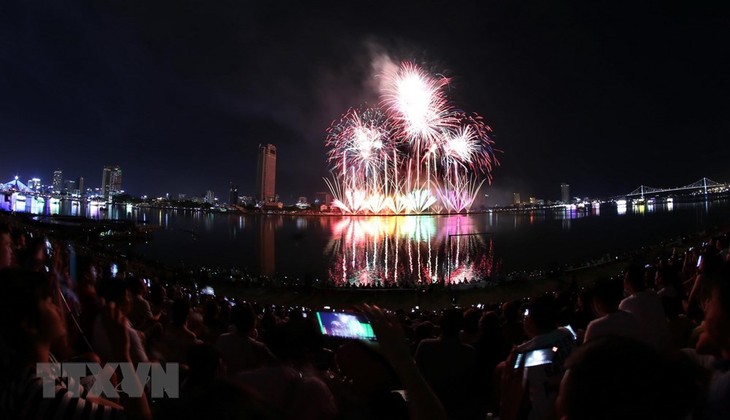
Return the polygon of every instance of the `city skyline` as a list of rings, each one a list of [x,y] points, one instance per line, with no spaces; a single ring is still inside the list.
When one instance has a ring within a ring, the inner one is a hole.
[[[729,152],[726,96],[730,93],[728,54],[723,41],[728,36],[728,6],[697,2],[680,5],[609,2],[596,4],[568,1],[557,7],[533,0],[516,4],[456,2],[448,6],[415,2],[352,4],[337,2],[279,8],[269,4],[207,4],[184,9],[171,2],[130,2],[123,8],[113,5],[42,5],[10,0],[0,15],[0,37],[7,40],[0,51],[0,136],[6,148],[0,158],[0,174],[50,180],[52,171],[60,167],[71,181],[83,176],[93,186],[98,166],[114,161],[125,169],[125,190],[133,195],[200,194],[210,189],[223,195],[232,181],[243,195],[255,195],[256,145],[266,141],[283,150],[279,161],[280,197],[289,202],[327,189],[322,179],[329,175],[324,144],[327,128],[349,107],[377,103],[373,66],[378,59],[411,60],[450,79],[448,94],[464,109],[480,114],[494,131],[502,165],[493,172],[494,182],[482,192],[508,203],[516,190],[526,197],[556,198],[555,185],[568,182],[574,195],[608,195],[632,190],[638,185],[680,185],[705,176],[721,181],[730,177],[722,158]]]

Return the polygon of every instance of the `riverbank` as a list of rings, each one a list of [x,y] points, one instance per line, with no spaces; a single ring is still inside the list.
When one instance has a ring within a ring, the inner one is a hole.
[[[728,231],[728,227],[716,227],[709,231],[699,232],[683,238],[671,238],[658,244],[634,250],[608,261],[604,260],[582,268],[537,275],[524,274],[503,278],[488,284],[482,283],[451,286],[436,286],[424,289],[358,288],[322,288],[315,284],[305,285],[298,281],[290,282],[285,279],[263,279],[245,274],[231,278],[225,270],[215,271],[199,268],[175,268],[135,257],[132,253],[126,252],[124,246],[99,240],[81,230],[76,235],[68,230],[54,230],[46,224],[39,223],[31,218],[9,213],[0,213],[0,220],[17,229],[49,236],[56,239],[72,241],[78,255],[89,255],[103,264],[120,263],[129,271],[141,276],[159,280],[166,283],[178,283],[193,290],[212,285],[217,294],[264,303],[289,305],[293,306],[347,308],[367,301],[385,308],[410,310],[415,307],[432,310],[456,305],[467,306],[481,304],[497,303],[541,294],[545,292],[566,290],[570,287],[584,287],[599,278],[619,275],[632,258],[640,258],[646,261],[669,255],[674,251],[682,252],[691,246],[697,246],[722,232]]]

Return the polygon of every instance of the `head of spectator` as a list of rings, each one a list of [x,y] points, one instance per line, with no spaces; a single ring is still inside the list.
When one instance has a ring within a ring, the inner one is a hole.
[[[108,303],[113,301],[117,306],[126,315],[128,315],[131,309],[131,297],[124,280],[116,278],[106,277],[99,282],[98,291],[99,297]]]
[[[209,324],[219,321],[220,307],[217,301],[213,299],[207,301],[204,307],[203,320],[205,324]]]
[[[715,246],[718,251],[718,252],[723,253],[721,252],[727,253],[730,245],[730,239],[727,234],[723,234],[718,236],[715,238]],[[726,255],[722,255],[723,257]]]
[[[705,329],[698,345],[710,349],[712,353],[718,354],[725,359],[730,359],[730,266],[727,262],[717,273],[711,287],[710,297],[707,301],[705,308]]]
[[[218,303],[219,303],[219,312],[218,316],[220,320],[220,322],[227,326],[230,322],[231,314],[232,307],[230,302],[224,299],[220,299]]]
[[[633,295],[642,291],[646,290],[646,285],[644,279],[644,269],[640,264],[636,263],[632,263],[626,270],[624,277],[624,289],[627,295]]]
[[[317,364],[317,357],[320,353],[319,351],[322,347],[322,335],[318,332],[313,323],[307,322],[301,315],[301,310],[292,311],[293,317],[287,322],[279,324],[269,333],[267,344],[270,349],[280,362],[285,362],[298,369],[304,369]]]
[[[655,279],[657,268],[655,265],[647,264],[643,270],[644,274],[644,289],[654,289],[655,285]]]
[[[557,321],[558,309],[553,295],[548,292],[526,304],[524,310],[524,328],[525,332],[529,338],[548,333],[557,327]]]
[[[212,382],[218,376],[222,375],[224,368],[220,354],[214,345],[201,343],[199,344],[193,344],[189,347],[185,358],[188,368],[188,375],[186,381],[186,387],[189,388]]]
[[[166,288],[159,282],[155,282],[151,284],[149,292],[150,296],[149,300],[151,304],[156,306],[158,308],[162,306],[167,296]]]
[[[486,338],[499,337],[501,332],[500,328],[500,324],[499,317],[496,312],[492,311],[487,311],[480,317],[479,324],[479,330],[482,336]]]
[[[45,271],[45,267],[49,264],[48,257],[48,250],[45,238],[40,236],[35,236],[28,241],[24,250],[18,256],[18,265],[24,268],[35,271]]]
[[[505,323],[519,323],[522,321],[521,316],[520,309],[523,303],[519,300],[515,300],[504,303],[502,306],[502,313]]]
[[[440,326],[442,338],[458,339],[458,337],[464,322],[464,318],[462,310],[457,308],[451,308],[443,311],[441,315]]]
[[[599,316],[604,316],[618,310],[620,302],[623,298],[623,284],[619,278],[607,278],[596,281],[592,289],[593,306],[595,313]]]
[[[2,370],[11,374],[27,367],[29,363],[38,362],[48,362],[47,358],[52,344],[66,335],[66,324],[62,309],[51,300],[52,292],[52,286],[45,274],[13,268],[0,269],[0,282],[3,286],[3,293],[13,298],[7,299],[0,307],[0,318],[4,320],[4,325],[0,343],[3,355],[0,359],[3,363]]]
[[[353,387],[358,394],[369,396],[388,392],[397,388],[398,380],[393,368],[383,356],[365,343],[357,340],[353,340],[345,343],[336,350],[335,357],[336,364],[341,375],[351,381]]]
[[[676,289],[681,282],[678,271],[673,267],[668,265],[664,265],[657,270],[655,276],[654,282],[654,286],[657,291],[665,289],[671,288],[678,292],[680,292]]]
[[[248,303],[242,302],[233,307],[231,313],[231,321],[236,328],[238,334],[244,336],[253,336],[255,331],[256,323],[256,315],[252,306]]]
[[[477,308],[468,308],[464,313],[464,317],[463,330],[470,334],[474,334],[478,333],[479,329],[479,321],[482,315],[482,311]]]
[[[129,291],[132,296],[144,296],[146,293],[146,285],[143,278],[130,274],[128,274],[125,279]]]
[[[97,283],[98,273],[97,268],[90,258],[83,256],[79,256],[77,259],[77,267],[78,279],[77,286],[81,289],[89,289],[95,292]]]
[[[173,325],[177,327],[182,327],[186,326],[190,313],[190,304],[188,300],[184,298],[179,298],[174,300],[172,304],[170,318]]]
[[[567,370],[561,382],[557,405],[558,414],[563,420],[580,419],[590,420],[627,419],[686,419],[692,410],[697,396],[691,373],[684,365],[665,358],[649,345],[626,337],[604,336],[591,341],[578,348],[566,361]]]
[[[14,261],[14,257],[13,244],[10,231],[7,226],[0,224],[0,269],[13,266]]]
[[[416,347],[423,339],[432,338],[434,335],[435,325],[430,321],[424,320],[415,325],[413,329],[413,340]]]

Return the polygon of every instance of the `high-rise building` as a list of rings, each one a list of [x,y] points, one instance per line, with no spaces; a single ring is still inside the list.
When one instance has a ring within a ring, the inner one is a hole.
[[[59,194],[62,190],[63,186],[63,173],[61,169],[54,171],[53,175],[52,188],[53,193]]]
[[[325,205],[329,206],[331,202],[332,204],[333,199],[332,195],[328,192],[317,192],[315,195],[315,204],[321,205]]]
[[[119,165],[106,165],[103,170],[102,183],[102,195],[106,201],[111,201],[111,198],[122,191],[121,187],[122,183],[122,171]]]
[[[232,205],[237,205],[239,201],[238,194],[238,186],[232,183],[230,183],[229,194],[229,204]]]
[[[84,178],[79,176],[77,184],[79,192],[79,196],[81,197],[85,197],[86,195],[85,187],[84,182]]]
[[[213,191],[211,190],[207,190],[205,195],[204,198],[204,202],[213,205],[211,204],[215,204],[215,195]]]
[[[39,192],[41,188],[41,179],[37,178],[33,178],[29,180],[28,179],[27,185],[31,190],[35,192]]]
[[[77,195],[77,186],[76,181],[70,180],[64,180],[63,194],[68,195]]]
[[[265,203],[272,203],[276,201],[276,153],[276,146],[269,144],[259,145],[258,163],[257,172],[257,199]]]
[[[520,193],[516,192],[514,193],[513,194],[513,204],[516,205],[520,205],[521,203],[521,198]]]
[[[564,203],[568,203],[571,201],[570,198],[570,191],[569,184],[565,183],[561,183],[561,201]]]

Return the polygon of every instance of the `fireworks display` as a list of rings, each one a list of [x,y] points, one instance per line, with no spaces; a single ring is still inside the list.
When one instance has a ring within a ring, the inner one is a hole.
[[[329,128],[325,143],[333,177],[325,180],[334,197],[333,206],[348,214],[394,214],[469,211],[484,181],[491,181],[491,171],[498,163],[490,136],[491,130],[479,115],[470,115],[458,110],[449,103],[445,93],[449,80],[441,76],[432,76],[413,63],[405,62],[398,67],[382,74],[381,106],[377,108],[351,109]]]

